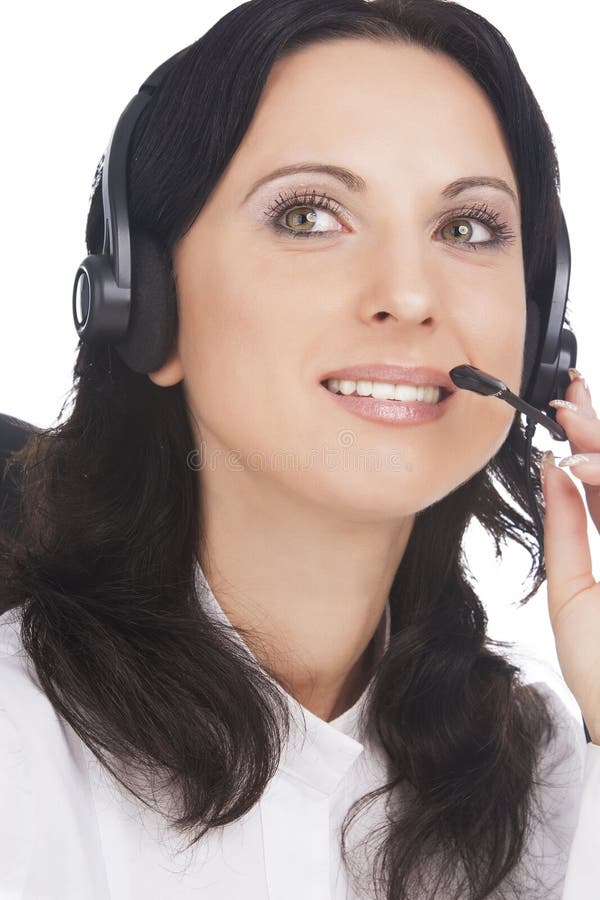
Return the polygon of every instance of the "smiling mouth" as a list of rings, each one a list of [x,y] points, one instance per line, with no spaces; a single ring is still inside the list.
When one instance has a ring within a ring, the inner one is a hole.
[[[326,389],[333,394],[352,397],[361,397],[364,399],[372,399],[381,402],[404,403],[417,403],[426,402],[433,403],[425,398],[421,399],[418,396],[410,399],[392,398],[388,397],[384,398],[373,397],[371,393],[363,394],[359,394],[356,389],[350,394],[345,394],[338,388],[333,390],[329,385],[330,379],[325,379],[319,383]],[[447,398],[452,392],[441,386],[436,386],[438,396],[433,405],[441,402]],[[420,387],[416,385],[413,387]]]

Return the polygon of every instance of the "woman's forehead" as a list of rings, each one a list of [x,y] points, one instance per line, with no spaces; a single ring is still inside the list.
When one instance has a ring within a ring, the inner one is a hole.
[[[424,170],[442,190],[453,178],[484,174],[503,178],[518,195],[506,140],[491,103],[479,85],[451,57],[409,44],[350,39],[338,40],[306,47],[276,62],[249,127],[231,164],[242,167],[247,188],[275,168],[310,160],[343,161],[361,177],[372,167],[370,184],[375,185],[380,176],[387,189],[391,171],[415,180]]]

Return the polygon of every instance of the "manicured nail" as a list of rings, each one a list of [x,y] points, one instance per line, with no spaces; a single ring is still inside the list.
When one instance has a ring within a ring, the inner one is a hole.
[[[544,471],[546,466],[555,465],[554,455],[551,450],[543,452],[540,462],[540,476],[542,484],[542,487],[544,487]]]
[[[587,408],[569,401],[557,399],[553,400],[548,404],[554,408],[564,408],[582,415],[585,417],[595,419],[597,417],[593,408]]]
[[[579,463],[590,462],[590,459],[586,456],[582,454],[578,454],[569,456],[562,459],[559,463],[559,467],[568,467],[579,464]]]
[[[585,390],[589,393],[589,388],[587,382],[581,373],[575,368],[569,368],[568,372],[571,383],[577,379],[580,379]]]
[[[548,404],[553,407],[558,408],[563,407],[571,410],[575,412],[580,411],[577,405],[569,401],[558,399],[554,399]]]
[[[586,408],[591,410],[596,415],[595,411],[592,404],[591,394],[588,383],[577,369],[571,368],[568,371],[572,384],[575,380],[579,386],[575,390],[577,401]]]
[[[546,450],[542,455],[541,459],[541,463],[542,467],[546,465],[555,465],[555,460],[553,452],[550,450]]]

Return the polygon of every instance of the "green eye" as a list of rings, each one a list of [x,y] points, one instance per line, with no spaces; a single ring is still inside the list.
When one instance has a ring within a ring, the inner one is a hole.
[[[515,236],[507,222],[498,222],[499,214],[487,208],[487,204],[483,203],[451,212],[444,222],[438,229],[446,238],[448,243],[463,246],[468,250],[489,249],[514,242]],[[342,208],[331,198],[325,195],[318,195],[314,192],[301,194],[294,191],[285,197],[281,193],[278,199],[264,214],[276,232],[292,238],[321,238],[340,233],[340,229],[320,231],[310,230],[317,219],[316,209],[326,209],[339,216]],[[473,222],[483,225],[493,236],[485,240],[475,241],[470,240],[474,233]],[[287,214],[294,211],[294,216],[290,219]],[[286,224],[280,223],[283,218]]]

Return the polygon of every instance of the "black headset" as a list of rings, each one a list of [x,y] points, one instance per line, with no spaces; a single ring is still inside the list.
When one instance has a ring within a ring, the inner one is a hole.
[[[74,281],[72,306],[75,327],[82,342],[112,344],[128,368],[137,373],[148,373],[159,369],[168,356],[176,331],[177,314],[176,293],[168,254],[155,236],[148,232],[130,233],[127,197],[127,164],[132,134],[141,113],[170,70],[190,50],[190,45],[169,58],[151,73],[121,114],[104,155],[102,169],[102,194],[104,233],[102,253],[87,256],[79,266]],[[556,409],[547,406],[552,399],[563,399],[570,381],[568,369],[576,366],[577,342],[574,333],[564,326],[571,267],[569,235],[561,206],[556,241],[555,270],[547,321],[541,322],[540,305],[528,302],[524,357],[522,400],[556,422]],[[530,502],[543,549],[543,529],[529,479],[531,445],[535,424],[530,421],[527,430],[526,474]],[[563,430],[558,426],[553,432],[556,440],[567,440]],[[592,741],[584,721],[587,742]]]

